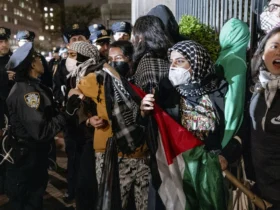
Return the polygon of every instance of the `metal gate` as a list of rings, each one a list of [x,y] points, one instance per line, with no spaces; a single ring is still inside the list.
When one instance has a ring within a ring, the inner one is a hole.
[[[221,28],[226,21],[233,17],[237,18],[244,21],[250,25],[253,12],[253,8],[250,0],[177,0],[176,8],[176,12],[177,20],[180,20],[180,17],[185,14],[194,16],[198,18],[202,22],[213,27],[216,31],[220,31]]]
[[[176,17],[178,22],[182,15],[191,15],[196,17],[202,22],[213,27],[218,33],[226,21],[233,17],[237,18],[244,21],[249,25],[251,33],[251,43],[250,43],[252,54],[257,44],[258,37],[258,33],[257,26],[259,23],[259,16],[263,9],[264,5],[266,5],[268,0],[176,0]]]

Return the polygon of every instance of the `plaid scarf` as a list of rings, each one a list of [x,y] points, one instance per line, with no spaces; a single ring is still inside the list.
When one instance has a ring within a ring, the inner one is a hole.
[[[150,89],[153,88],[157,87],[160,81],[164,78],[168,76],[169,67],[169,63],[168,60],[166,60],[159,58],[154,58],[148,53],[143,56],[138,65],[135,73],[133,77],[135,85],[136,85],[146,92]]]
[[[265,100],[267,105],[267,109],[265,115],[262,120],[262,126],[263,130],[265,130],[265,126],[266,116],[269,109],[270,108],[274,98],[278,89],[280,89],[280,76],[278,76],[274,75],[267,71],[263,70],[261,70],[259,75],[259,79],[262,86],[265,90]]]
[[[268,33],[273,29],[280,26],[280,18],[276,16],[273,12],[269,12],[267,7],[264,12],[262,12],[260,16],[261,28],[265,33]]]
[[[82,78],[84,77],[87,70],[89,66],[95,65],[97,64],[96,59],[97,58],[91,58],[87,60],[79,65],[71,72],[67,75],[67,79],[68,78],[72,77],[70,78],[76,77],[76,87],[77,85]]]
[[[136,124],[136,119],[133,114],[133,109],[137,106],[139,110],[139,107],[132,99],[129,93],[125,88],[121,80],[115,77],[110,71],[103,67],[103,71],[109,73],[105,76],[110,76],[112,88],[113,98],[112,123],[113,131],[114,135],[117,140],[117,142],[119,149],[122,153],[127,155],[133,153],[136,149],[143,144],[141,136],[144,132],[142,127]]]
[[[280,76],[278,76],[274,75],[267,71],[263,70],[260,71],[259,79],[263,88],[265,89],[265,97],[266,103],[268,108],[270,108],[273,100],[275,96],[278,89],[280,89]]]

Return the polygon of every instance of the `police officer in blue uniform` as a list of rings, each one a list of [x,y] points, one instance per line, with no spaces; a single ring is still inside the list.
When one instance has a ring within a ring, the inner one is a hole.
[[[52,88],[53,84],[52,79],[52,74],[49,70],[48,64],[45,58],[45,57],[40,54],[40,58],[41,58],[44,69],[44,73],[40,76],[41,83],[50,88]],[[34,42],[34,40],[36,36],[34,32],[32,31],[24,30],[22,31],[18,31],[16,35],[16,39],[17,39],[19,47],[23,45],[27,42]]]
[[[98,48],[100,55],[100,62],[104,61],[108,61],[108,57],[110,42],[110,32],[107,30],[105,28],[102,24],[94,24],[88,27],[91,33],[90,38],[89,37],[90,42]]]
[[[15,73],[11,71],[7,72],[7,70],[5,67],[12,53],[11,53],[10,49],[9,40],[11,33],[10,29],[4,27],[0,27],[0,138],[3,134],[3,131],[6,126],[5,118],[5,114],[7,117],[7,112],[5,104],[5,101],[8,95],[9,91],[14,83],[14,81],[13,83]],[[5,169],[3,164],[1,165],[0,166],[0,194],[4,194],[4,187]],[[1,154],[1,150],[0,148],[0,152]]]
[[[7,162],[6,183],[6,192],[13,210],[38,210],[42,209],[44,192],[47,186],[48,178],[48,153],[50,149],[50,145],[57,133],[62,130],[66,122],[67,115],[63,113],[58,114],[55,110],[53,104],[53,95],[49,88],[40,83],[39,77],[45,72],[42,64],[41,57],[34,49],[32,42],[28,42],[16,50],[10,58],[6,68],[16,71],[16,82],[11,91],[7,99],[7,103],[10,119],[11,131],[14,137],[13,151],[12,156],[15,161],[14,164]]]
[[[130,23],[129,22],[121,21],[122,22],[117,22],[113,23],[111,28],[113,36],[115,41],[122,40],[130,41],[131,32],[132,28]]]

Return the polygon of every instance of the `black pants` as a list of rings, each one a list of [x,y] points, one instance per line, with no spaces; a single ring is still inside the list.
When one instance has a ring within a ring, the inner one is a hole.
[[[91,210],[95,209],[95,205],[97,196],[97,189],[98,191],[95,169],[95,159],[92,140],[89,142],[85,143],[81,157],[80,162],[80,166],[78,176],[77,186],[76,199],[76,206],[77,210]]]
[[[77,177],[80,161],[80,159],[82,147],[80,142],[83,137],[80,136],[80,133],[78,127],[74,126],[73,126],[69,124],[65,129],[65,136],[64,136],[66,148],[65,148],[67,156],[67,184],[68,182],[67,188],[69,196],[69,197],[73,198],[75,197],[77,181]]]
[[[47,186],[48,178],[48,174],[47,170],[48,166],[48,159],[49,145],[32,148],[28,148],[28,151],[26,155],[20,159],[17,160],[16,164],[7,163],[6,174],[6,193],[9,198],[10,204],[12,209],[19,210],[43,210],[43,197]]]

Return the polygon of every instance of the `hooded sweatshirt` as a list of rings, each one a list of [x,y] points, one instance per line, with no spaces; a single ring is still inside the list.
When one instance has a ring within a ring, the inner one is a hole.
[[[179,27],[177,22],[172,12],[167,6],[163,5],[157,5],[157,6],[151,9],[147,14],[148,15],[152,15],[157,17],[161,19],[165,27],[165,30],[171,41],[175,43],[188,39],[184,36],[179,33]]]
[[[216,64],[221,66],[224,68],[217,68],[216,71],[217,74],[224,77],[229,84],[225,102],[225,130],[223,139],[222,143],[222,147],[225,147],[241,126],[243,119],[244,103],[245,99],[246,77],[247,66],[246,61],[246,51],[249,41],[250,37],[250,33],[247,24],[240,20],[233,18],[226,22],[223,26],[220,33],[219,39],[221,47],[221,51],[217,60]]]

